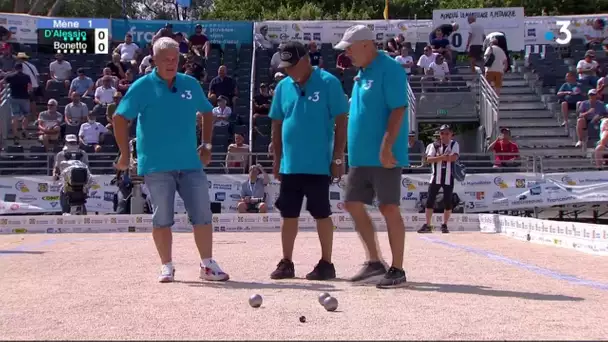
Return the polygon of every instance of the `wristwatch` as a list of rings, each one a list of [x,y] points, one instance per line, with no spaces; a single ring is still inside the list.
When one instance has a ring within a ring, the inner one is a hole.
[[[212,144],[210,143],[203,143],[200,145],[206,149],[206,150],[211,151],[212,149]]]
[[[336,165],[340,165],[344,162],[340,159],[336,159],[332,162],[335,163]]]

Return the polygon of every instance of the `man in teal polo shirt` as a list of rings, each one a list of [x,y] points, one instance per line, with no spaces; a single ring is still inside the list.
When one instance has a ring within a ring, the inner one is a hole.
[[[199,84],[194,78],[177,72],[179,57],[179,47],[177,42],[167,37],[161,37],[154,43],[153,50],[157,67],[154,71],[139,79],[131,86],[119,105],[113,118],[114,131],[121,154],[116,167],[122,170],[128,169],[130,152],[128,121],[137,118],[137,160],[138,174],[144,176],[153,207],[153,238],[161,260],[160,282],[173,282],[175,271],[172,261],[172,236],[171,227],[174,223],[174,203],[176,190],[183,200],[185,208],[194,227],[194,238],[201,258],[200,277],[205,280],[216,281],[228,280],[228,276],[212,258],[212,219],[206,173],[202,170],[201,157],[205,164],[209,162],[210,156],[213,125],[212,107]],[[203,115],[202,144],[197,153],[196,121],[197,112]]]
[[[400,211],[402,168],[409,165],[408,152],[408,120],[404,118],[408,104],[407,91],[407,76],[399,63],[383,52],[379,52],[375,45],[375,36],[366,25],[356,25],[346,31],[340,43],[334,48],[344,50],[350,56],[354,65],[360,68],[352,90],[348,127],[348,152],[349,170],[345,194],[345,207],[352,217],[368,255],[368,260],[363,268],[351,281],[358,281],[383,274],[383,278],[379,280],[378,287],[393,287],[405,283],[406,277],[403,268],[403,260],[405,236],[405,228]],[[375,231],[365,206],[373,203],[374,198],[378,199],[380,211],[386,220],[389,240],[393,258],[391,267],[387,270],[379,256]]]
[[[276,269],[271,275],[271,279],[283,279],[295,277],[295,268],[292,259],[295,239],[298,231],[298,220],[305,196],[307,201],[306,209],[316,221],[321,248],[322,258],[306,278],[310,280],[328,280],[336,277],[335,268],[331,261],[333,237],[333,226],[329,193],[331,178],[340,178],[344,172],[343,157],[345,146],[348,103],[339,80],[328,72],[311,65],[309,56],[304,46],[297,42],[289,42],[281,47],[279,68],[284,68],[288,76],[276,85],[269,116],[273,120],[272,129],[272,141],[274,156],[273,172],[275,177],[281,181],[278,200],[275,205],[280,211],[282,218],[281,236],[283,252],[283,257]]]

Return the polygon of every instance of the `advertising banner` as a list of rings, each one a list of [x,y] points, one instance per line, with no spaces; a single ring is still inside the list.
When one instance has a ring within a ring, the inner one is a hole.
[[[399,34],[403,35],[406,41],[410,42],[423,41],[428,39],[428,33],[431,31],[432,21],[428,20],[366,20],[364,21],[273,21],[256,22],[254,27],[257,40],[265,40],[273,44],[278,44],[286,41],[295,40],[304,43],[315,41],[319,43],[328,43],[335,44],[340,41],[346,29],[354,25],[360,24],[367,25],[375,34],[376,42],[383,42],[389,38],[393,38]]]
[[[194,29],[197,24],[203,25],[203,31],[212,43],[223,44],[235,44],[239,45],[245,43],[251,44],[253,40],[253,23],[241,21],[188,21],[190,22],[178,21],[146,20],[112,20],[112,28],[111,32],[113,41],[123,41],[126,33],[131,33],[135,42],[142,47],[151,42],[153,37],[159,29],[165,26],[169,21],[173,26],[173,32],[180,32],[187,36],[189,36],[194,33]]]
[[[476,16],[476,22],[484,28],[486,34],[493,32],[503,32],[508,40],[508,46],[510,50],[515,51],[525,50],[525,41],[524,37],[525,27],[524,7],[510,7],[508,8],[459,9],[433,10],[433,27],[437,27],[443,24],[448,24],[455,23],[459,25],[459,29],[450,36],[451,45],[453,50],[461,52],[465,52],[470,26],[467,20],[469,16]]]
[[[566,21],[570,22],[567,28],[571,33],[573,38],[585,39],[585,35],[589,35],[596,36],[592,32],[591,22],[595,19],[600,18],[608,23],[608,15],[602,14],[588,16],[563,16],[527,17],[525,23],[525,45],[538,45],[557,44],[551,39],[546,39],[552,37],[546,33],[552,32],[552,36],[556,37],[560,35],[561,26],[557,25],[557,21]],[[604,28],[604,37],[608,34],[608,29]]]
[[[20,14],[20,15],[4,13],[0,13],[0,25],[6,28],[12,33],[10,42],[29,44],[37,44],[37,31],[36,33],[38,17]]]
[[[454,192],[458,195],[460,202],[455,208],[455,212],[469,212],[467,213],[523,209],[595,202],[608,202],[608,171],[589,171],[582,172],[546,174],[522,173],[488,174],[472,174],[467,176],[466,180],[455,184]],[[50,177],[0,177],[0,214],[22,214],[38,212],[60,212],[59,197],[60,184],[52,181]],[[208,175],[210,200],[220,203],[223,213],[235,213],[240,199],[241,186],[247,179],[248,175]],[[429,175],[403,175],[401,186],[401,209],[407,212],[418,212],[424,209],[422,200],[427,197]],[[112,199],[117,187],[110,185],[112,175],[94,176],[95,182],[90,192],[87,207],[90,212],[112,213]],[[344,212],[344,189],[346,184],[344,176],[341,181],[330,186],[330,201],[333,212]],[[266,189],[266,202],[271,210],[279,194],[279,183],[272,179]],[[185,213],[183,201],[176,195],[175,212]],[[369,209],[377,211],[377,203]]]

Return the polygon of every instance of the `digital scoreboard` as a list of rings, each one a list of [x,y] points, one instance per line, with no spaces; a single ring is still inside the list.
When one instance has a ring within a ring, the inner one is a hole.
[[[38,38],[38,51],[42,53],[51,54],[59,53],[66,54],[108,54],[110,50],[110,42],[109,31],[110,21],[106,19],[92,19],[74,18],[72,19],[39,19],[38,24],[37,36]]]

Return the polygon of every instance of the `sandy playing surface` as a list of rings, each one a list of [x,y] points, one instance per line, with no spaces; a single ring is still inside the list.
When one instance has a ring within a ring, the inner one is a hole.
[[[233,279],[226,283],[204,283],[198,279],[198,258],[191,235],[184,233],[174,236],[174,262],[177,269],[175,284],[156,283],[159,264],[150,234],[0,235],[0,339],[172,339],[309,339],[322,340],[371,339],[561,339],[606,339],[608,335],[608,259],[572,251],[518,241],[496,235],[465,233],[421,235],[408,233],[406,268],[409,284],[406,288],[383,290],[370,286],[356,286],[343,280],[355,274],[364,258],[363,249],[355,233],[340,232],[335,235],[334,258],[339,280],[327,282],[310,282],[303,279],[273,281],[268,278],[281,256],[279,233],[219,233],[215,235],[215,257]],[[296,244],[295,260],[297,276],[303,277],[319,259],[319,246],[315,233],[301,233]],[[339,311],[328,313],[317,303],[317,296],[326,290],[339,300]],[[264,305],[257,310],[248,306],[248,296],[257,293],[264,297]],[[386,233],[379,233],[383,251],[390,257]],[[303,314],[307,323],[298,321]]]

